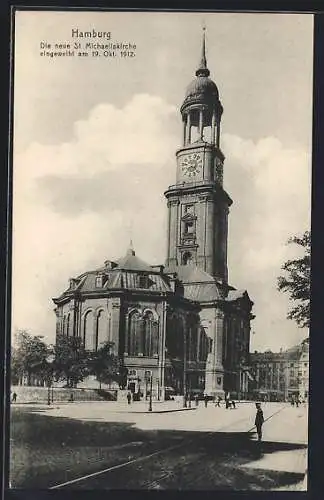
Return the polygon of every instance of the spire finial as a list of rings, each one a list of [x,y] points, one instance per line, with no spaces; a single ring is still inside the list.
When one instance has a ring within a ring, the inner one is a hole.
[[[130,239],[129,248],[128,246],[127,254],[130,255],[135,255],[134,246],[133,248],[133,243],[132,239]]]
[[[206,52],[206,41],[205,37],[206,27],[205,23],[203,20],[202,31],[203,31],[202,36],[202,44],[201,57],[200,61],[199,66],[196,72],[196,76],[204,76],[208,77],[210,73],[207,67]]]

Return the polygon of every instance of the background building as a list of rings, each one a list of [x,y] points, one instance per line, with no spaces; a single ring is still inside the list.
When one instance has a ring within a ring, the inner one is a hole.
[[[253,375],[253,380],[249,379],[249,393],[258,399],[279,400],[287,400],[293,395],[298,395],[303,400],[308,398],[309,392],[309,339],[307,338],[302,343],[287,350],[276,353],[268,351],[262,353],[256,352],[250,354],[250,370]]]

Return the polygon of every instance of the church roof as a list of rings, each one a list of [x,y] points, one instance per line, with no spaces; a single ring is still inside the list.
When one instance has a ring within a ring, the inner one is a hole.
[[[200,302],[210,302],[210,301],[222,299],[222,296],[220,290],[220,286],[213,276],[193,265],[181,265],[164,268],[166,273],[176,272],[178,279],[184,284],[184,292],[185,298]]]
[[[194,265],[179,265],[177,266],[172,266],[166,267],[164,271],[167,273],[172,273],[176,272],[180,280],[184,283],[194,283],[192,282],[200,283],[213,282],[216,280],[206,272],[200,269]]]
[[[186,298],[192,300],[200,302],[210,302],[216,300],[221,300],[222,298],[218,287],[216,283],[194,283],[196,284],[184,285],[184,294]]]
[[[169,278],[137,257],[133,249],[129,248],[125,256],[114,262],[107,261],[104,266],[94,270],[87,271],[77,277],[70,280],[70,286],[60,295],[59,299],[69,296],[71,292],[76,291],[83,293],[95,292],[100,293],[100,291],[104,292],[123,289],[128,290],[145,290],[149,292],[172,292],[172,288],[169,282]],[[102,276],[102,282],[98,284],[97,277]]]
[[[156,272],[158,273],[158,271],[154,271],[151,266],[140,259],[135,255],[135,251],[131,248],[129,248],[125,256],[117,260],[117,269],[134,271],[147,272],[151,273]]]

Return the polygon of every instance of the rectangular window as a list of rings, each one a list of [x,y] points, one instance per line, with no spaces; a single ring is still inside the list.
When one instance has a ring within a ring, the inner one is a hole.
[[[102,275],[98,275],[97,277],[96,275],[95,285],[97,288],[101,288],[103,285],[103,277]]]
[[[138,278],[138,284],[139,288],[148,288],[148,276],[144,275],[139,275]]]
[[[194,223],[193,221],[189,221],[185,223],[185,227],[184,230],[185,234],[188,234],[189,235],[194,233]]]
[[[137,370],[133,369],[131,369],[128,371],[128,375],[134,377],[138,376],[137,375]]]

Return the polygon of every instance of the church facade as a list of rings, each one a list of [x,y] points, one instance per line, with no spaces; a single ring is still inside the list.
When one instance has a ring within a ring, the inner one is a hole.
[[[221,150],[221,120],[223,109],[216,84],[210,79],[205,54],[205,36],[203,36],[201,60],[194,79],[188,87],[180,110],[183,124],[182,145],[176,153],[176,182],[165,191],[168,212],[167,251],[165,266],[150,266],[139,259],[131,247],[124,257],[115,262],[108,261],[101,267],[70,280],[70,287],[59,297],[54,299],[56,316],[57,335],[80,335],[87,350],[97,349],[106,340],[113,341],[115,352],[128,371],[128,388],[134,392],[146,394],[148,378],[152,377],[154,395],[163,400],[166,388],[171,388],[178,394],[189,392],[204,392],[211,396],[232,392],[243,395],[248,391],[248,372],[250,336],[250,322],[253,318],[252,309],[253,304],[246,290],[238,290],[228,283],[227,250],[229,208],[233,202],[223,186],[224,155]]]

